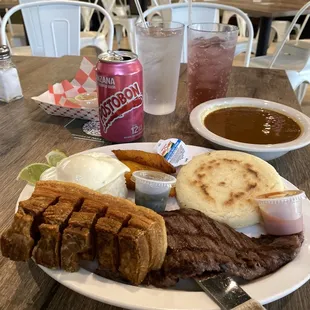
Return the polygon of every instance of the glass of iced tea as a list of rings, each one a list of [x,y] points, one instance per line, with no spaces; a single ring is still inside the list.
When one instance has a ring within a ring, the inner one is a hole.
[[[238,29],[236,26],[211,23],[201,23],[197,24],[192,24],[188,26],[188,109],[190,111],[203,102],[217,98],[221,98],[226,96],[229,80],[238,34]]]

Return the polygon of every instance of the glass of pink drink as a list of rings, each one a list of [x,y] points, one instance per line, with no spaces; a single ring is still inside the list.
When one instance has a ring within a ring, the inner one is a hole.
[[[192,24],[188,26],[188,109],[190,111],[203,102],[217,98],[221,98],[226,96],[229,80],[238,34],[238,29],[236,26],[210,23],[201,23],[197,24]]]

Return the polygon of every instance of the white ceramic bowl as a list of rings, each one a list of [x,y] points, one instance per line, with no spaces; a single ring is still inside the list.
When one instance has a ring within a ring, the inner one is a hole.
[[[224,98],[212,100],[199,105],[190,113],[190,121],[193,128],[198,134],[210,141],[215,148],[220,149],[229,149],[247,152],[266,160],[271,160],[281,156],[292,150],[298,149],[310,144],[310,118],[304,114],[294,109],[281,104],[265,100],[259,99],[239,97],[235,97],[231,98]],[[220,108],[229,107],[233,107],[235,106],[248,106],[273,110],[288,116],[296,121],[300,125],[302,132],[300,136],[296,139],[287,143],[271,144],[252,144],[239,142],[227,139],[217,135],[208,130],[204,125],[204,118],[210,113]]]

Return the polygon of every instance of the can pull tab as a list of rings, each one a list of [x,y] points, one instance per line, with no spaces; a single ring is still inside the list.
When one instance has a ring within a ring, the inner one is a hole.
[[[110,52],[112,57],[113,55],[113,59],[116,60],[123,60],[123,57],[119,54],[117,52],[111,51]]]
[[[108,51],[100,55],[102,60],[111,61],[122,61],[123,59],[123,57],[119,54],[116,52],[109,50]]]

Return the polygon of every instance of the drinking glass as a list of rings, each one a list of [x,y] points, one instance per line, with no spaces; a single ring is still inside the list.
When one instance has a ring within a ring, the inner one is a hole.
[[[137,49],[138,57],[142,65],[143,69],[144,99],[144,111],[150,114],[157,115],[163,115],[171,113],[175,110],[181,57],[183,41],[184,25],[177,22],[149,22],[145,23],[138,23],[136,27]]]
[[[192,24],[188,26],[188,108],[189,112],[198,105],[204,102],[212,99],[225,97],[227,91],[237,39],[238,33],[238,29],[236,26],[210,23],[200,23],[198,24]]]

